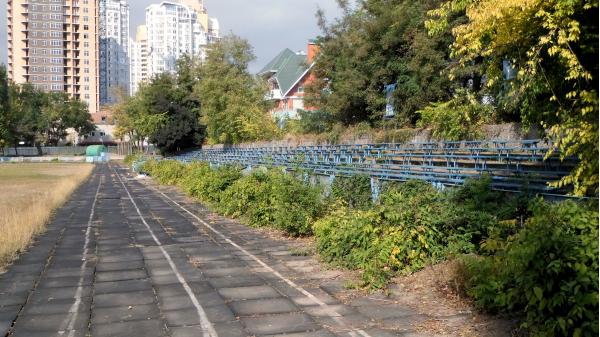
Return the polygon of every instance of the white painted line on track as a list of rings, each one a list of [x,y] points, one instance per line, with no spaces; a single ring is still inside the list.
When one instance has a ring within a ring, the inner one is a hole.
[[[78,317],[79,307],[81,303],[83,289],[84,273],[88,263],[87,256],[89,252],[89,246],[92,223],[95,212],[95,207],[97,202],[100,189],[103,181],[103,176],[99,180],[98,186],[95,194],[87,224],[83,249],[82,263],[80,269],[80,274],[78,284],[74,298],[75,302],[70,307],[67,318],[61,323],[61,329],[58,333],[63,336],[68,330],[68,337],[73,337],[75,333],[74,326]]]
[[[200,320],[203,336],[212,337],[218,337],[218,336],[213,326],[208,319],[206,312],[200,304],[194,293],[186,281],[177,268],[172,259],[152,230],[141,213],[137,205],[126,186],[121,178],[119,173],[113,168],[114,171],[124,189],[127,194],[139,217],[142,221],[165,258],[168,262],[171,268],[175,274],[178,280],[185,290],[195,307]]]
[[[351,337],[358,337],[357,333],[364,337],[371,337],[368,333],[360,329],[354,329],[348,326],[343,320],[343,316],[330,306],[319,299],[314,295],[292,281],[288,279],[254,255],[243,248],[217,230],[205,221],[162,192],[157,190],[162,196],[196,219],[207,228],[231,245],[239,250],[286,283],[290,286],[303,294],[325,310],[331,318],[335,320],[340,326],[347,328],[352,329],[349,333]]]

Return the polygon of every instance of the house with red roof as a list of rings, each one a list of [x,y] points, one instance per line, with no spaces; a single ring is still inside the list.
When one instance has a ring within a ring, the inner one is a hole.
[[[271,112],[273,116],[279,119],[286,118],[298,118],[298,110],[306,110],[310,111],[315,110],[315,108],[304,105],[304,91],[306,87],[313,79],[311,72],[318,49],[317,44],[313,41],[309,41],[308,45],[307,52],[294,52],[287,48],[282,51],[257,74],[267,81],[269,88],[269,93],[267,99],[275,101],[275,107]]]

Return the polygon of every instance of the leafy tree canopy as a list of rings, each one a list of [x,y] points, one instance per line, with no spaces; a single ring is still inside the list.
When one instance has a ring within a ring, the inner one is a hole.
[[[268,102],[264,99],[267,92],[266,85],[248,72],[248,64],[255,58],[250,45],[247,41],[233,35],[229,35],[213,45],[208,53],[206,62],[201,68],[201,79],[195,87],[194,92],[201,100],[202,121],[205,125],[209,142],[230,144],[271,138],[279,132],[273,120],[268,114]]]
[[[449,28],[446,33],[430,37],[424,25],[427,11],[434,8],[441,1],[377,0],[367,0],[354,3],[347,1],[338,1],[345,15],[329,25],[318,12],[323,35],[318,41],[322,51],[314,68],[315,82],[307,88],[307,96],[309,103],[333,114],[335,119],[345,124],[352,124],[364,121],[376,122],[381,119],[385,106],[384,85],[398,83],[393,97],[398,119],[402,124],[413,123],[418,119],[417,111],[432,101],[438,101],[450,98],[453,86],[449,78],[439,75],[450,63],[448,46],[452,40]],[[460,14],[450,18],[452,24],[461,20]]]
[[[574,184],[576,194],[598,193],[598,0],[507,0],[503,1],[483,0],[450,0],[428,13],[430,18],[426,23],[431,35],[447,30],[449,18],[458,13],[466,13],[468,21],[451,29],[455,39],[451,46],[452,54],[457,60],[451,71],[451,76],[476,63],[482,64],[483,73],[487,79],[486,89],[498,93],[500,109],[517,111],[524,122],[540,126],[546,130],[555,147],[564,156],[579,156],[580,163],[571,174],[560,181],[557,185]],[[505,81],[507,68],[506,63],[515,69],[516,75],[510,82]]]

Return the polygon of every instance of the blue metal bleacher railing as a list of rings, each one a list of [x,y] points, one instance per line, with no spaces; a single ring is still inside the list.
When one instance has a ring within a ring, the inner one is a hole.
[[[518,191],[525,189],[535,193],[564,195],[569,191],[550,187],[547,182],[556,181],[568,174],[577,162],[576,158],[569,157],[562,160],[557,152],[549,154],[550,145],[541,140],[508,141],[500,140],[486,141],[438,142],[395,144],[323,145],[290,147],[235,147],[219,149],[206,149],[193,151],[178,155],[173,158],[184,162],[199,161],[209,162],[214,165],[235,164],[246,166],[266,166],[307,169],[318,175],[331,176],[348,176],[362,174],[383,181],[404,181],[414,179],[423,180],[438,186],[462,185],[466,179],[487,174],[492,177],[492,187],[499,190]]]

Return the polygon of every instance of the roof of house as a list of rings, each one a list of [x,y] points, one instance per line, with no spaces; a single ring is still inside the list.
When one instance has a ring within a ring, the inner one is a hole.
[[[311,66],[307,64],[307,56],[296,53],[287,48],[281,52],[262,69],[258,74],[261,76],[269,75],[275,78],[283,95],[287,95],[288,93],[308,70],[309,70]]]

